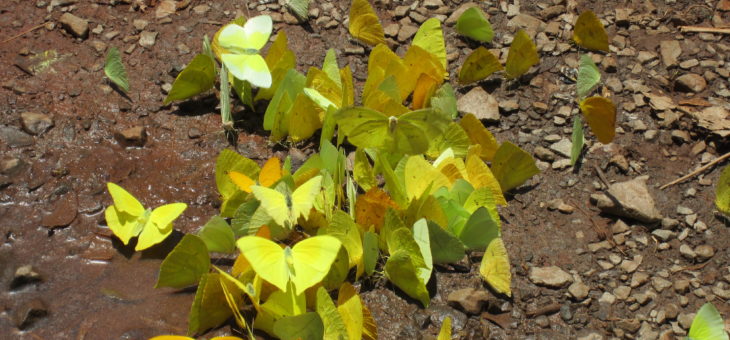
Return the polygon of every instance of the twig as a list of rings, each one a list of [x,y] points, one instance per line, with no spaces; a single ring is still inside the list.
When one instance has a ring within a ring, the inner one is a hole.
[[[730,28],[717,28],[713,27],[691,26],[680,26],[680,31],[683,32],[709,33],[730,34]]]
[[[730,152],[729,152],[711,161],[707,164],[688,174],[684,176],[666,184],[660,187],[660,191],[668,187],[682,182],[703,172],[707,169],[717,164],[730,157]]]
[[[594,169],[599,178],[603,183],[606,187],[607,189],[610,188],[610,184],[602,170],[596,165],[594,163]]]
[[[45,26],[46,23],[44,21],[44,23],[30,28],[26,30],[21,32],[16,35],[6,39],[1,42],[0,41],[0,45],[4,44],[15,39],[20,37],[28,33]]]
[[[559,311],[562,305],[558,303],[553,303],[546,306],[541,307],[537,308],[534,310],[529,311],[525,314],[530,318],[539,316],[544,315],[552,314]]]

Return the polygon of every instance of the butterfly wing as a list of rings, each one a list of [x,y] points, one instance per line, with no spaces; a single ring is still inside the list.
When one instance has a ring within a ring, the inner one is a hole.
[[[113,199],[116,210],[136,217],[140,217],[144,214],[145,210],[143,206],[137,199],[124,189],[118,185],[108,182],[107,184],[108,190]]]
[[[261,278],[275,286],[282,291],[286,292],[290,274],[285,258],[284,251],[279,244],[267,239],[256,236],[246,236],[239,239],[236,244],[242,254],[248,261],[254,270]]]
[[[385,44],[385,40],[384,31],[375,12],[370,4],[367,0],[353,0],[351,6],[349,16],[349,31],[351,35],[369,45],[374,46],[380,44]]]
[[[228,171],[228,176],[235,185],[242,191],[250,193],[251,191],[251,186],[256,184],[251,178],[244,174],[236,171]],[[261,177],[261,171],[258,176]]]
[[[313,237],[300,241],[292,248],[292,252],[294,273],[292,279],[295,289],[295,294],[298,295],[308,288],[322,281],[327,274],[338,253],[342,243],[335,237],[323,235]]]
[[[165,240],[172,232],[173,226],[172,222],[180,216],[187,207],[187,204],[183,203],[174,203],[161,206],[152,211],[139,236],[135,250],[143,250],[148,248]]]
[[[511,296],[511,290],[510,286],[511,282],[511,276],[509,260],[506,249],[503,242],[499,237],[490,242],[484,254],[480,267],[480,273],[490,286],[498,292]]]
[[[373,147],[380,147],[383,143],[383,139],[386,138],[388,125],[388,117],[382,113],[374,110],[362,107],[353,107],[340,110],[336,113],[335,118],[341,132],[347,137],[351,144],[362,148]]]
[[[248,81],[250,83],[254,86],[262,88],[269,88],[272,83],[272,77],[267,65],[263,57],[257,54],[223,54],[221,58],[223,62],[233,76],[239,79]]]
[[[301,216],[307,217],[314,203],[315,197],[319,192],[321,188],[322,176],[316,176],[299,186],[292,195],[292,221],[295,222]]]
[[[243,45],[244,48],[249,49],[260,50],[268,41],[273,29],[273,24],[271,16],[265,15],[261,15],[248,19],[243,27],[245,38]]]
[[[724,330],[724,323],[722,317],[712,303],[705,303],[699,310],[692,323],[688,335],[690,340],[728,340],[728,335]]]
[[[272,157],[264,164],[259,174],[259,181],[260,185],[267,187],[271,186],[281,179],[282,175],[281,161],[276,157]]]
[[[273,189],[267,188],[262,186],[254,185],[251,189],[255,197],[261,202],[261,206],[265,209],[266,213],[280,226],[285,226],[285,222],[289,221],[289,209],[285,195]]]
[[[603,26],[600,21],[596,16],[594,12],[588,10],[582,13],[581,13],[576,22],[573,37],[574,41],[580,46],[588,49],[609,52],[608,36]]]
[[[494,72],[504,69],[503,68],[497,57],[488,50],[482,46],[480,46],[469,55],[465,61],[459,73],[459,84],[468,84],[485,79]]]
[[[132,237],[136,236],[135,230],[138,224],[138,218],[120,211],[112,205],[106,208],[105,213],[105,218],[109,227],[116,236],[126,245]]]
[[[515,36],[509,50],[505,68],[506,75],[508,79],[518,78],[527,72],[531,67],[539,62],[539,56],[537,52],[535,44],[529,36],[524,30],[519,30]]]
[[[611,142],[615,136],[616,114],[616,110],[615,106],[611,100],[607,98],[598,96],[595,96],[584,99],[579,105],[581,110],[585,116],[586,120],[592,131],[600,142],[604,144],[612,143]]]

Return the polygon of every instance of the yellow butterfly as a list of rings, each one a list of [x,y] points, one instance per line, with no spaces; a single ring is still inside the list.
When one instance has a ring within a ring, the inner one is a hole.
[[[501,238],[495,238],[488,245],[481,262],[480,267],[480,273],[483,279],[494,289],[498,292],[511,297],[511,276],[509,260],[507,252],[503,242]]]
[[[367,0],[353,0],[351,6],[349,14],[349,32],[354,37],[369,45],[374,46],[380,44],[385,44],[385,37],[383,28],[373,8]]]
[[[482,46],[481,46],[476,49],[468,56],[459,72],[459,84],[468,84],[482,80],[486,78],[494,72],[502,70],[503,68],[497,57],[488,50]]]
[[[105,210],[105,217],[109,227],[116,236],[126,245],[132,237],[138,236],[138,241],[134,250],[143,250],[161,242],[171,234],[173,229],[173,221],[178,218],[187,207],[186,203],[178,203],[168,204],[152,209],[145,209],[137,199],[128,192],[116,184],[109,182],[107,186],[114,203]]]
[[[594,12],[588,10],[582,13],[581,13],[576,22],[573,35],[573,40],[580,46],[588,49],[609,52],[608,36],[602,24],[596,16]]]
[[[282,246],[270,240],[256,236],[246,236],[239,239],[236,243],[243,256],[248,260],[254,270],[260,277],[278,288],[285,293],[290,280],[293,284],[295,295],[299,295],[307,289],[322,281],[329,271],[341,247],[341,242],[335,237],[323,235],[313,237],[300,241],[292,247],[286,247],[282,249]]]
[[[524,30],[519,30],[516,34],[509,50],[505,68],[507,79],[512,79],[520,77],[528,71],[531,67],[539,62],[539,56],[537,52],[535,44]]]
[[[585,116],[586,120],[592,131],[600,142],[604,144],[610,143],[613,139],[615,135],[616,115],[616,110],[615,106],[611,100],[607,98],[598,96],[595,96],[584,99],[579,105],[581,110]]]
[[[276,190],[254,184],[250,187],[253,194],[261,203],[266,212],[278,225],[289,228],[293,227],[300,216],[307,217],[312,209],[315,198],[320,191],[322,182],[322,176],[317,176],[310,179],[299,187],[292,193],[282,193]]]
[[[282,176],[281,161],[276,157],[271,157],[264,165],[259,173],[258,183],[263,186],[269,187],[277,182]],[[248,193],[251,193],[251,186],[256,184],[255,181],[243,173],[235,171],[229,171],[228,175],[232,182],[241,190]]]

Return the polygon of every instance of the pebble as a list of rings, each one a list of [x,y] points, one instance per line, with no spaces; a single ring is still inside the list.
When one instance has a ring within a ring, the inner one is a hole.
[[[52,118],[48,115],[39,113],[31,112],[24,112],[20,114],[21,118],[21,123],[24,130],[29,133],[33,135],[40,135],[44,133],[50,129],[54,124]]]
[[[115,137],[119,143],[126,147],[136,146],[137,147],[141,147],[145,144],[147,135],[146,130],[143,126],[136,126],[134,127],[119,131],[114,134]]]
[[[617,327],[630,333],[634,333],[638,331],[641,326],[641,325],[640,321],[634,318],[630,319],[622,319],[617,321],[616,324]]]
[[[446,305],[440,304],[436,304],[429,307],[430,317],[430,322],[435,326],[440,328],[443,321],[446,317],[450,317],[452,324],[452,330],[457,332],[465,327],[467,320],[467,315],[458,310]]]
[[[639,287],[649,281],[649,275],[643,272],[637,272],[633,274],[630,282],[630,286],[631,288],[635,288]]]
[[[695,313],[680,313],[677,318],[679,324],[682,328],[686,330],[689,329],[695,316]]]
[[[689,73],[681,76],[676,79],[676,88],[681,91],[688,91],[697,93],[703,91],[707,86],[707,81],[701,76],[693,73]]]
[[[534,150],[535,157],[539,159],[547,162],[551,162],[555,160],[556,156],[553,152],[546,148],[542,146],[536,146]]]
[[[188,138],[193,139],[201,138],[202,134],[201,130],[195,127],[193,127],[188,130]]]
[[[10,147],[21,147],[30,146],[34,144],[34,138],[30,135],[14,127],[10,126],[0,126],[0,139]]]
[[[655,205],[653,197],[650,193],[646,183],[648,176],[640,176],[629,181],[612,184],[608,191],[618,202],[618,204],[613,200],[602,194],[590,195],[593,201],[595,197],[596,204],[601,210],[607,213],[630,218],[647,223],[652,223],[660,221],[662,217]]]
[[[646,292],[635,294],[634,297],[639,304],[641,305],[645,305],[656,297],[656,293],[650,290],[647,290]]]
[[[398,33],[397,38],[399,42],[405,42],[415,35],[418,29],[418,27],[414,25],[410,24],[403,24],[400,29]]]
[[[490,294],[486,291],[482,289],[466,288],[453,291],[447,296],[447,301],[449,305],[456,307],[471,315],[476,315],[480,313],[483,306],[489,302]]]
[[[575,282],[568,287],[568,291],[573,298],[577,300],[583,300],[588,297],[588,296],[590,289],[585,283],[578,281],[579,282]]]
[[[675,281],[674,280],[673,287],[676,293],[683,294],[688,293],[690,284],[689,280],[683,279],[679,279]]]
[[[158,34],[158,32],[146,31],[144,31],[140,34],[139,45],[145,48],[150,48],[154,46],[156,41],[156,38]]]
[[[16,269],[13,279],[10,285],[10,289],[13,290],[21,287],[28,284],[36,282],[42,281],[42,276],[30,265],[25,265]]]
[[[14,314],[14,320],[15,324],[18,329],[23,330],[31,326],[40,319],[48,315],[48,311],[45,303],[41,300],[36,298],[24,303],[17,308]]]
[[[652,235],[656,236],[658,239],[665,242],[669,240],[673,237],[675,233],[670,230],[661,229],[657,229],[652,232]]]
[[[652,286],[656,291],[660,293],[665,289],[672,287],[672,282],[660,277],[653,277],[652,280]]]
[[[633,273],[639,266],[642,262],[643,260],[643,256],[641,255],[635,255],[632,260],[625,260],[621,263],[620,268],[626,272],[629,273]]]
[[[611,305],[616,302],[616,296],[608,292],[604,292],[600,298],[599,298],[598,302],[602,304],[606,304]]]
[[[572,143],[569,139],[565,138],[562,138],[561,140],[557,142],[552,144],[549,148],[553,151],[554,151],[566,157],[570,157],[571,155],[572,147]]]
[[[532,283],[552,288],[560,288],[574,281],[573,280],[572,276],[557,266],[551,266],[547,267],[534,267],[529,270],[529,278]]]
[[[702,262],[704,262],[708,260],[713,257],[715,253],[715,249],[712,246],[708,245],[700,245],[695,248],[694,251],[698,260]]]
[[[89,25],[88,20],[79,17],[67,12],[62,15],[59,19],[59,21],[69,33],[78,38],[85,39],[88,37],[89,29]]]
[[[488,122],[497,122],[500,120],[499,105],[496,99],[487,92],[481,87],[476,87],[457,100],[457,107],[460,112],[465,113],[471,113],[481,120],[485,120]]]
[[[681,244],[679,250],[681,255],[690,260],[694,260],[697,255],[696,254],[692,248],[692,247],[686,244]]]
[[[617,299],[620,300],[626,300],[629,296],[631,292],[631,288],[627,286],[620,286],[616,288],[615,288],[613,292]]]

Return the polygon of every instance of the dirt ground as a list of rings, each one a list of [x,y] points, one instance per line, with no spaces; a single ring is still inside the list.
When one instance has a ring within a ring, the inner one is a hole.
[[[479,84],[500,102],[501,121],[488,125],[500,141],[510,140],[538,157],[542,172],[508,196],[509,206],[500,210],[513,276],[511,299],[491,295],[481,313],[469,314],[450,301],[449,294],[468,287],[488,291],[478,274],[479,253],[461,266],[439,267],[431,281],[432,303],[426,310],[382,279],[374,278],[359,284],[360,292],[375,318],[381,339],[415,339],[435,336],[445,315],[453,318],[455,339],[671,339],[684,335],[692,314],[706,301],[712,301],[727,321],[730,317],[730,224],[714,209],[714,189],[721,167],[713,168],[687,181],[662,190],[660,186],[729,151],[727,139],[676,105],[660,109],[651,96],[662,94],[675,103],[702,99],[690,109],[701,110],[705,104],[730,110],[728,84],[730,69],[730,35],[679,32],[680,25],[719,26],[730,21],[727,1],[655,0],[651,1],[513,1],[478,2],[490,18],[497,36],[489,48],[507,48],[517,18],[535,25],[542,62],[517,84],[491,79]],[[159,1],[89,0],[4,0],[0,8],[0,229],[0,339],[142,339],[161,334],[184,334],[194,291],[154,290],[159,264],[180,237],[180,233],[148,251],[137,254],[112,237],[105,225],[103,208],[111,203],[105,185],[108,180],[120,184],[149,206],[176,201],[190,206],[174,226],[182,233],[196,232],[219,209],[214,180],[214,161],[220,150],[229,146],[221,127],[214,93],[163,107],[166,87],[220,25],[240,15],[273,14],[276,30],[285,30],[301,71],[321,64],[327,49],[336,48],[340,65],[350,64],[359,85],[366,78],[367,52],[350,39],[345,23],[350,1],[312,1],[310,22],[298,25],[277,1],[193,1],[171,14],[158,18]],[[579,113],[574,98],[575,85],[565,78],[567,69],[576,67],[580,52],[570,41],[571,28],[579,11],[591,9],[605,22],[613,52],[599,57],[604,81],[619,109],[617,138],[604,147],[588,132],[588,150],[579,168],[560,167],[563,156],[549,146],[571,136],[571,116]],[[662,222],[646,223],[601,212],[589,198],[604,191],[599,172],[612,184],[644,176]],[[264,105],[253,113],[236,103],[237,152],[258,161],[291,154],[297,159],[316,150],[314,142],[306,141],[297,145],[271,143],[261,127]],[[421,17],[440,15],[447,19],[465,0],[380,0],[374,4],[384,27],[396,23],[400,31]],[[104,58],[111,45],[120,49],[132,86],[126,97],[110,87],[103,73]],[[459,37],[451,24],[444,25],[452,84],[467,54],[478,45]],[[570,277],[557,285],[540,283],[531,272],[555,266]],[[78,37],[59,21],[66,12],[88,21],[88,36]],[[54,125],[46,131],[31,131],[22,124],[25,111],[41,114]],[[679,41],[678,65],[666,66],[661,47],[664,41]],[[123,130],[143,127],[147,138],[136,147],[119,137]],[[687,73],[701,77],[707,85],[694,91],[681,88],[679,78]],[[25,265],[38,275],[20,283],[16,271]],[[394,50],[402,54],[409,41],[399,41],[397,34],[390,39]],[[231,323],[204,336],[231,334]],[[460,96],[475,87],[457,87]],[[402,18],[402,6],[411,6]],[[153,44],[142,42],[154,35]]]

